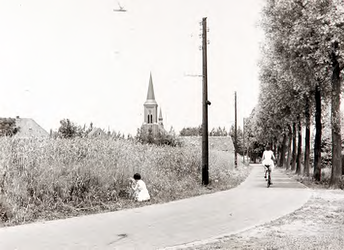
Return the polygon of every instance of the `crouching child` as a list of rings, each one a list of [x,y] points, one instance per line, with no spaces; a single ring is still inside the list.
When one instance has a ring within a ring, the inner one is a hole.
[[[146,186],[145,182],[141,180],[141,177],[139,173],[135,173],[132,180],[131,186],[134,192],[133,195],[134,200],[137,201],[148,201],[150,200],[150,196]]]

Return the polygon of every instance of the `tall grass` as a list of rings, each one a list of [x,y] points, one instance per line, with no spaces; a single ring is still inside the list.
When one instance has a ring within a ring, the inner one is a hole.
[[[129,195],[128,178],[138,171],[146,183],[152,198],[152,203],[164,202],[198,194],[201,186],[201,152],[199,148],[190,146],[178,147],[143,145],[134,141],[103,139],[77,139],[69,140],[63,139],[49,140],[0,138],[0,219],[12,225],[40,219],[51,219],[77,215],[81,212],[92,212],[106,210],[116,210],[133,205]],[[222,189],[234,185],[229,181],[233,174],[233,158],[227,152],[210,152],[210,171],[211,181]]]

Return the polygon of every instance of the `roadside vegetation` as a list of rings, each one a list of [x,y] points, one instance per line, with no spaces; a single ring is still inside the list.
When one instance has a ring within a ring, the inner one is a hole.
[[[108,211],[112,211],[157,203],[167,202],[188,197],[232,188],[244,180],[250,170],[246,167],[233,168],[233,153],[216,150],[210,150],[209,166],[211,182],[209,186],[205,187],[201,185],[201,148],[189,145],[171,147],[167,145],[143,144],[134,139],[111,138],[95,139],[77,137],[70,139],[59,138],[42,140],[36,139],[18,139],[3,136],[0,140],[0,219],[4,225],[14,225],[43,220],[47,220]],[[136,203],[131,200],[128,178],[137,172],[141,173],[152,198],[150,202]]]

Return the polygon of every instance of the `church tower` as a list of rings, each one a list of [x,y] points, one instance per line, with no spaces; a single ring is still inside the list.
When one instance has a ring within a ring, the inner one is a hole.
[[[144,104],[144,124],[156,124],[157,122],[157,109],[158,105],[155,99],[153,84],[152,80],[152,76],[150,73],[149,85],[148,87],[147,98],[146,102]]]
[[[146,131],[152,130],[153,136],[155,136],[159,133],[163,133],[162,134],[166,132],[164,129],[163,125],[163,121],[161,109],[160,108],[159,118],[158,115],[158,105],[155,99],[155,97],[152,78],[152,74],[150,74],[149,85],[148,87],[147,98],[144,104],[144,120],[142,126],[142,128]]]

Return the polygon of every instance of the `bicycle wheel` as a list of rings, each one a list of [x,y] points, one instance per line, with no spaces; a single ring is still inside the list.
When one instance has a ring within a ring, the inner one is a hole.
[[[267,188],[269,188],[271,184],[270,173],[270,171],[268,171],[268,175],[267,179],[268,177],[267,184]]]

